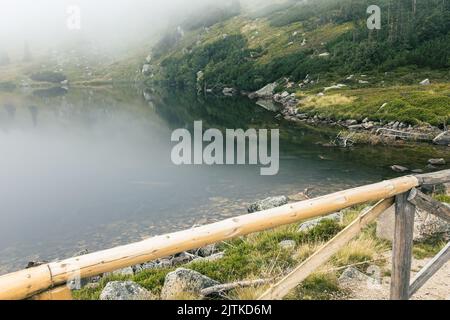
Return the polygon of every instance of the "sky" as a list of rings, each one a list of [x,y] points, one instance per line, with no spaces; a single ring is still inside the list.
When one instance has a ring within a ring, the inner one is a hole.
[[[217,2],[215,0],[0,0],[0,48],[23,47],[25,41],[35,46],[46,44],[56,44],[77,34],[99,42],[121,43],[125,41],[142,40],[151,35],[159,32],[163,28],[173,24],[185,14],[199,9],[204,4]],[[68,21],[73,16],[66,10],[74,5],[80,9],[80,29],[68,29]]]

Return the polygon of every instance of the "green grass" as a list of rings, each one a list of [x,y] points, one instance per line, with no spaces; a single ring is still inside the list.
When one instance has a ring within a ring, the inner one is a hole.
[[[202,261],[189,264],[185,267],[199,272],[222,283],[232,282],[241,280],[263,278],[278,278],[306,259],[312,254],[324,243],[332,238],[354,219],[364,207],[359,206],[345,211],[343,223],[330,220],[324,220],[314,228],[306,232],[298,232],[298,224],[281,227],[268,231],[254,234],[218,244],[218,249],[225,252],[224,258],[213,262],[206,262]],[[331,260],[329,265],[325,266],[326,270],[319,270],[312,275],[289,295],[286,299],[333,299],[344,293],[339,287],[338,280],[339,272],[328,270],[356,263],[371,261],[381,252],[386,249],[380,241],[374,239],[374,226],[369,226],[360,236],[345,247]],[[176,268],[148,270],[132,276],[125,277],[113,276],[103,279],[97,288],[84,288],[74,293],[75,298],[82,300],[96,300],[107,283],[116,280],[133,280],[158,296],[164,283],[165,276]],[[263,292],[265,287],[251,289],[237,289],[230,292],[228,296],[236,299],[245,298],[255,298]],[[279,243],[284,240],[294,240],[297,247],[293,250],[287,250],[280,248]]]
[[[441,126],[449,123],[450,115],[450,83],[442,83],[429,86],[397,86],[386,88],[380,87],[360,89],[348,89],[329,91],[324,97],[317,97],[312,93],[300,95],[303,99],[299,106],[300,112],[319,115],[328,118],[336,120],[355,119],[360,121],[366,118],[375,121],[381,121],[385,122],[398,121],[413,125],[428,123],[437,126]]]

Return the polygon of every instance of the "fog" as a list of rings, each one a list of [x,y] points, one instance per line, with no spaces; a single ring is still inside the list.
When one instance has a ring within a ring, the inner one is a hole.
[[[220,6],[229,5],[233,0],[174,0],[38,0],[0,0],[0,49],[20,53],[25,43],[29,43],[34,51],[38,49],[47,50],[67,43],[74,39],[80,39],[94,41],[99,45],[119,46],[123,47],[149,42],[170,26],[175,26],[189,15],[202,10],[207,6]],[[80,10],[80,28],[69,28],[71,19],[74,13],[67,10],[74,6]],[[255,3],[268,3],[268,0],[243,0],[240,4],[244,7],[248,4],[255,5]]]

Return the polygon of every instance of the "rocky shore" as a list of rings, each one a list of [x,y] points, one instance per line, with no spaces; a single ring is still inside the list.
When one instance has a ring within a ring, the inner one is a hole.
[[[417,125],[413,126],[399,121],[372,121],[368,118],[361,120],[353,119],[339,120],[335,120],[315,114],[303,113],[298,106],[302,101],[298,99],[296,94],[285,91],[281,93],[274,93],[278,83],[271,83],[257,91],[246,95],[251,99],[255,100],[258,105],[270,105],[270,103],[274,103],[280,106],[280,112],[276,116],[277,119],[284,118],[285,120],[297,123],[306,123],[312,125],[322,125],[335,127],[347,131],[346,135],[337,137],[336,145],[347,147],[349,143],[370,143],[375,144],[380,143],[391,144],[395,144],[402,141],[432,143],[437,145],[450,146],[450,130],[442,130],[436,127],[429,125]],[[334,89],[338,89],[346,85],[337,85],[323,89],[325,90],[316,95],[319,97],[326,95],[327,91]],[[356,134],[358,134],[357,139],[354,139]],[[386,104],[379,107],[384,108]]]

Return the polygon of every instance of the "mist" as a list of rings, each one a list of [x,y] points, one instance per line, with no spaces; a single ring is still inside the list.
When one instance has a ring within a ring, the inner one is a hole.
[[[166,29],[203,10],[207,7],[228,5],[234,1],[228,0],[219,2],[215,0],[100,0],[93,1],[84,0],[0,0],[0,50],[8,51],[12,56],[21,54],[25,43],[29,44],[34,51],[54,49],[78,40],[95,42],[97,46],[105,46],[112,52],[117,48],[125,49],[131,46],[138,46],[150,43],[161,35]],[[70,20],[73,15],[69,8],[74,6],[79,9],[79,28],[70,28]],[[248,4],[253,6],[259,3],[268,3],[268,0],[244,0],[240,3],[244,7]]]

